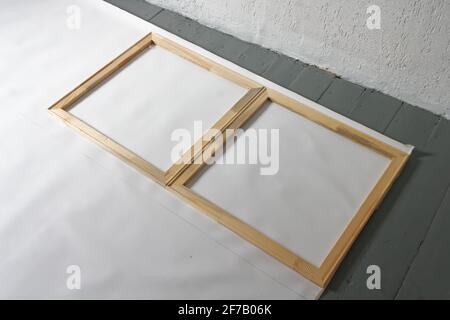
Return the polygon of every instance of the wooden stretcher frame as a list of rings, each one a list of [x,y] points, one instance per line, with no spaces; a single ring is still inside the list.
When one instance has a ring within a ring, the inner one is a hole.
[[[321,287],[326,287],[341,262],[362,229],[374,211],[381,202],[409,158],[409,154],[368,134],[285,95],[277,91],[263,86],[249,78],[195,52],[186,48],[175,42],[154,33],[150,33],[93,75],[49,108],[51,113],[95,141],[103,147],[139,170],[212,218]],[[168,170],[164,172],[90,126],[70,113],[68,109],[133,59],[153,45],[158,45],[206,69],[230,80],[248,89],[248,92],[211,128],[222,132],[224,143],[229,137],[230,133],[242,127],[260,108],[266,101],[270,100],[336,133],[344,136],[381,154],[391,160],[389,165],[370,193],[343,232],[321,265],[315,266],[304,259],[237,218],[190,189],[187,184],[206,164],[207,159],[219,148],[214,137],[207,133],[184,154],[181,163],[172,165]]]

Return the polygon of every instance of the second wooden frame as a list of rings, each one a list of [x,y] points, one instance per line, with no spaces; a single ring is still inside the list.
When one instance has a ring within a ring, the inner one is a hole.
[[[241,220],[189,188],[187,185],[190,180],[195,177],[206,164],[207,159],[222,147],[212,143],[204,151],[202,163],[194,164],[187,168],[174,183],[171,187],[177,194],[212,218],[263,250],[321,287],[326,287],[343,259],[360,232],[377,207],[381,202],[408,159],[409,155],[350,126],[318,112],[299,102],[289,98],[273,90],[268,89],[253,105],[244,112],[228,127],[229,130],[220,141],[227,141],[236,129],[241,128],[262,106],[268,100],[276,103],[338,134],[342,135],[359,143],[390,159],[390,164],[354,216],[320,266],[315,266],[298,255]]]

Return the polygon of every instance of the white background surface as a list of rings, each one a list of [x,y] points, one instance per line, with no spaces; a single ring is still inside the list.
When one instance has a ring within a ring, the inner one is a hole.
[[[276,298],[297,299],[317,297],[320,289],[274,259],[178,200],[156,184],[48,114],[47,108],[65,94],[151,30],[152,26],[102,1],[73,0],[13,1],[2,0],[0,14],[0,103],[0,253],[0,298]],[[70,265],[81,266],[82,289],[77,291],[66,289],[66,268]],[[81,7],[81,30],[71,30],[66,27],[67,7],[73,3]]]
[[[440,114],[450,118],[450,21],[450,0],[376,0],[297,0],[293,1],[279,0],[237,0],[233,1],[211,0],[147,0],[147,1],[175,11],[237,37],[283,53],[308,63],[327,69],[351,81],[370,88],[374,88],[407,102]],[[381,10],[381,30],[369,30],[366,26],[366,21],[369,16],[366,11],[370,5],[378,5]]]
[[[181,156],[171,159],[171,150],[178,144],[177,140],[171,140],[172,133],[177,129],[184,129],[191,133],[192,140],[183,151],[187,151],[196,140],[218,120],[242,97],[247,93],[246,89],[198,66],[158,46],[153,46],[102,86],[69,111],[101,132],[156,166],[163,171],[167,170],[173,162],[177,161]],[[194,137],[194,121],[201,122],[203,130],[198,137]]]

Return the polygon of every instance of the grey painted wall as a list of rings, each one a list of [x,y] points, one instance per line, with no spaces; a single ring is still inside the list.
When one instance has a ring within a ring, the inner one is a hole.
[[[450,1],[441,0],[271,0],[148,0],[146,1],[167,8],[242,39],[255,43],[328,70],[356,83],[379,90],[392,96],[450,118]],[[371,14],[366,10],[373,3],[381,8],[381,28],[370,30],[365,23]]]

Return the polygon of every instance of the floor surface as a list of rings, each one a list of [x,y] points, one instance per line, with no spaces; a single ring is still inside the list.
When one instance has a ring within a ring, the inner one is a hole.
[[[450,129],[450,121],[381,93],[349,82],[317,68],[233,37],[202,25],[190,19],[139,0],[107,0],[115,5],[249,70],[386,135],[407,144],[415,145],[416,149],[402,174],[382,204],[373,216],[355,243],[321,299],[450,299],[450,251],[447,247],[450,242]],[[381,269],[381,290],[369,290],[366,285],[368,275],[366,271],[369,265],[378,265]]]

